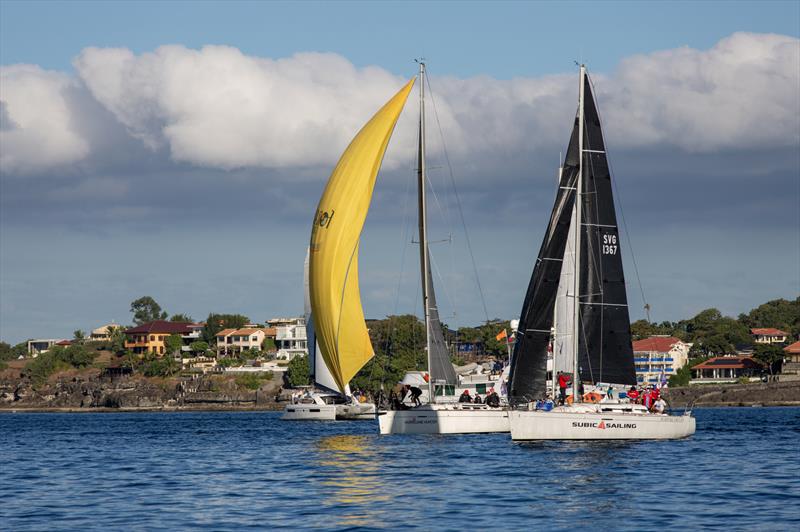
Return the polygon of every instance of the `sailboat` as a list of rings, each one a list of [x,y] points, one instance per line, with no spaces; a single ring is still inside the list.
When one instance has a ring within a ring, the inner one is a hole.
[[[419,111],[417,183],[418,189],[418,210],[421,285],[426,334],[428,403],[412,409],[380,412],[378,417],[380,434],[439,434],[464,433],[509,432],[508,410],[500,408],[493,408],[483,404],[437,402],[437,395],[444,396],[447,389],[454,389],[458,380],[447,350],[440,320],[431,271],[427,226],[426,176],[425,153],[426,144],[425,131],[425,62],[419,62]]]
[[[596,403],[582,402],[581,382],[600,388],[597,383],[620,389],[636,384],[627,300],[610,172],[598,113],[585,66],[581,64],[578,112],[561,172],[555,203],[524,300],[517,337],[511,361],[508,396],[516,408],[511,410],[509,422],[512,440],[673,439],[687,437],[695,432],[695,419],[688,413],[679,416],[651,413],[643,406],[610,398]],[[573,375],[571,402],[547,411],[534,409],[535,402],[548,394],[547,380],[548,358],[552,360],[551,382],[555,383],[557,370]]]
[[[304,311],[307,337],[309,369],[310,378],[314,387],[285,407],[282,420],[322,421],[345,420],[367,420],[374,419],[377,409],[373,403],[363,402],[352,396],[350,388],[347,384],[342,394],[337,391],[337,384],[324,360],[314,332],[314,317],[311,309],[309,283],[309,265],[310,247],[304,262]]]
[[[375,419],[375,405],[350,400],[349,382],[374,355],[361,304],[358,277],[358,251],[360,234],[367,215],[377,174],[394,128],[414,83],[414,77],[362,127],[341,156],[328,181],[313,218],[306,270],[307,296],[306,312],[309,335],[309,360],[312,364],[315,384],[326,391],[310,393],[301,403],[286,406],[284,419]],[[332,396],[349,399],[344,401],[330,400]]]

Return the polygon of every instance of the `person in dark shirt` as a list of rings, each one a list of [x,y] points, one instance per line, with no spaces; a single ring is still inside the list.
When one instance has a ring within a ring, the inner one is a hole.
[[[465,389],[459,398],[459,402],[462,403],[470,403],[472,402],[472,398],[470,397],[469,390]]]
[[[473,403],[477,404],[481,404],[482,402],[480,395],[476,394],[476,395],[473,400]]]
[[[493,387],[486,396],[485,399],[485,404],[490,407],[494,408],[498,408],[500,405],[500,400],[499,395],[495,392]]]
[[[421,406],[421,402],[419,398],[421,397],[422,391],[419,387],[413,386],[409,386],[410,399],[414,404],[415,408]]]

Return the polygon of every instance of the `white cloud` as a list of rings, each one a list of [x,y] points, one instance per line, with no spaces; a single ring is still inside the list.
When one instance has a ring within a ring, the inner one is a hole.
[[[0,69],[0,102],[2,102],[0,118],[2,125],[0,129],[0,169],[4,173],[25,173],[78,162],[89,154],[89,142],[74,131],[74,121],[81,118],[74,114],[67,92],[75,87],[75,82],[66,74],[44,70],[34,65],[13,65]]]
[[[234,48],[214,45],[195,50],[179,46],[165,46],[139,56],[126,49],[86,48],[74,61],[80,84],[136,138],[152,149],[166,148],[174,161],[217,168],[260,167],[282,168],[331,165],[358,129],[405,81],[378,67],[357,68],[337,54],[303,53],[277,60],[248,56]],[[735,33],[708,50],[681,48],[626,58],[614,73],[592,75],[608,138],[613,148],[664,146],[703,152],[730,149],[796,145],[800,141],[798,92],[800,88],[800,40],[772,34]],[[529,79],[496,80],[489,77],[432,79],[437,107],[449,149],[461,165],[487,165],[520,153],[557,150],[566,143],[577,101],[577,77],[574,73]],[[70,108],[60,89],[73,83],[63,74],[45,72],[34,66],[3,67],[3,98],[8,118],[20,126],[4,132],[3,166],[16,169],[70,163],[89,154],[87,141],[73,133],[68,124],[78,109]],[[409,163],[413,158],[416,101],[411,100],[399,125],[386,160],[388,167]],[[436,142],[435,129],[429,137]]]

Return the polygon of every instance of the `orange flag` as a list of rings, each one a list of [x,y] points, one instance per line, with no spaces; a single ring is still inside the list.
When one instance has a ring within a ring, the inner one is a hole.
[[[500,333],[496,335],[496,339],[497,341],[501,341],[503,339],[507,338],[507,334],[506,329],[503,329]]]

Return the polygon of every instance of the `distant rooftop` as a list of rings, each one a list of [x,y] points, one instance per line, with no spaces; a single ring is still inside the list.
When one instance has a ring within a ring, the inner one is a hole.
[[[761,336],[788,336],[790,333],[774,328],[751,328],[751,334]]]
[[[191,329],[187,323],[172,322],[163,320],[158,320],[149,322],[127,330],[124,332],[127,334],[140,334],[153,333],[176,334],[187,334],[191,332]]]
[[[666,353],[670,351],[673,346],[682,341],[679,339],[674,337],[656,336],[651,336],[651,337],[633,342],[633,352],[662,352]]]

